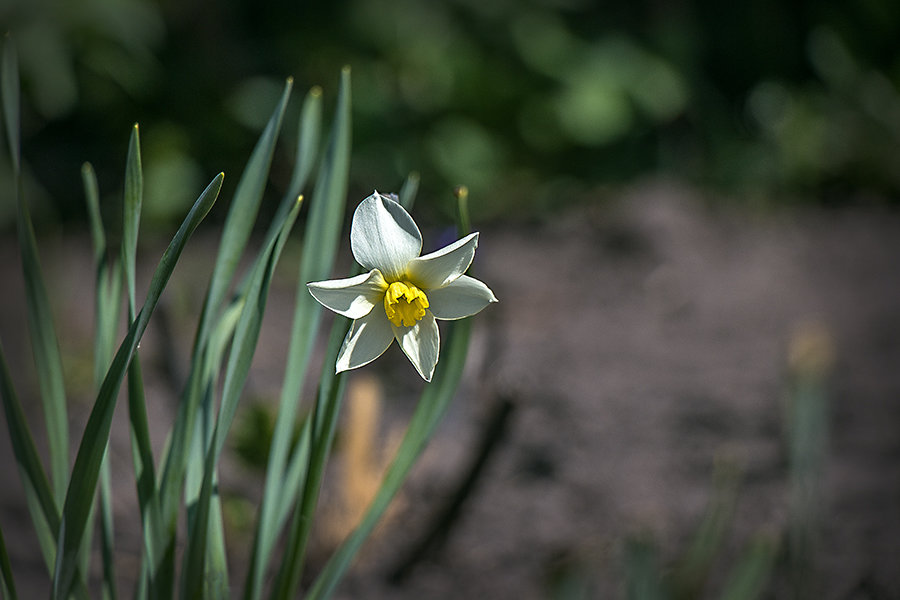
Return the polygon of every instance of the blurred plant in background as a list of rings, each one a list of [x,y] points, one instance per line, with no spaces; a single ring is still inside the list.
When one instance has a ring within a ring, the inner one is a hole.
[[[194,1],[92,0],[75,4],[50,0],[1,0],[0,28],[19,31],[25,91],[34,110],[24,120],[24,154],[30,170],[46,185],[58,217],[81,218],[81,205],[74,196],[84,140],[102,185],[115,180],[123,147],[119,134],[137,118],[148,127],[144,160],[155,184],[147,189],[149,220],[169,221],[192,201],[181,191],[201,184],[198,173],[237,166],[259,123],[259,107],[277,101],[282,73],[292,73],[302,87],[322,83],[344,64],[353,64],[359,92],[354,115],[357,133],[352,188],[360,193],[417,169],[436,191],[466,180],[475,198],[491,198],[472,208],[477,219],[499,214],[511,206],[524,216],[540,215],[543,208],[585,198],[592,191],[650,173],[669,174],[738,195],[773,198],[845,199],[857,192],[897,198],[900,179],[890,160],[900,149],[900,57],[891,49],[900,32],[900,5],[890,0],[850,3],[830,0],[809,4],[743,1],[723,7],[711,1],[598,3],[576,0],[477,1],[349,0],[327,3],[228,1],[210,7]],[[286,162],[273,167],[273,185],[286,188],[289,170]]]

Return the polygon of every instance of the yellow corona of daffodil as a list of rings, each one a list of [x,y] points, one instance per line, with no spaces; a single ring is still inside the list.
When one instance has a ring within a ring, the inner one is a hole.
[[[330,310],[354,320],[341,348],[336,364],[336,372],[362,367],[380,356],[395,339],[421,376],[427,381],[431,380],[439,355],[439,332],[436,320],[456,320],[476,314],[489,304],[497,301],[492,291],[482,282],[464,274],[473,260],[479,233],[473,233],[435,252],[420,257],[423,237],[413,219],[399,203],[377,191],[360,203],[354,214],[351,227],[351,247],[355,260],[369,272],[351,278],[309,283],[308,288],[315,299]]]

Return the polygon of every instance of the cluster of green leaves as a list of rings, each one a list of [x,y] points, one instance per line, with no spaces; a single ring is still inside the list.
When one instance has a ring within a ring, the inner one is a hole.
[[[779,549],[778,540],[771,534],[756,534],[731,563],[723,556],[738,497],[739,476],[735,465],[721,460],[714,473],[712,493],[700,523],[693,532],[686,546],[679,548],[675,559],[664,561],[658,542],[649,531],[627,537],[622,545],[621,561],[623,588],[621,596],[630,600],[690,600],[698,598],[715,598],[723,600],[754,600],[765,597],[771,591]],[[596,596],[593,573],[597,562],[579,554],[565,555],[550,573],[547,582],[547,596],[559,600],[580,600]]]
[[[703,518],[684,552],[667,568],[662,568],[658,548],[649,536],[635,537],[627,541],[624,559],[628,599],[633,600],[680,600],[707,596],[730,600],[752,600],[777,590],[786,596],[800,599],[821,597],[824,591],[818,587],[816,548],[821,525],[822,480],[826,458],[829,434],[828,417],[829,407],[828,378],[831,356],[830,340],[816,332],[796,336],[793,347],[805,345],[804,354],[790,362],[785,401],[785,463],[788,468],[787,503],[789,510],[783,530],[758,533],[723,575],[721,555],[732,520],[739,494],[739,480],[736,466],[721,462],[714,474],[714,489]],[[713,592],[711,580],[718,580],[720,587]],[[795,355],[802,354],[791,348]]]
[[[719,559],[733,516],[738,490],[738,477],[734,465],[721,464],[715,474],[713,494],[701,521],[687,547],[674,563],[665,570],[661,568],[657,547],[649,536],[633,537],[627,541],[624,556],[627,593],[629,600],[673,600],[697,598],[709,594],[710,580],[723,571]],[[744,551],[726,571],[720,588],[714,596],[723,600],[752,600],[761,597],[770,585],[778,549],[776,540],[767,534],[761,534],[752,540]]]
[[[788,347],[783,405],[782,464],[786,466],[784,504],[787,508],[786,521],[764,524],[738,552],[729,547],[729,535],[741,497],[740,468],[730,459],[718,459],[714,465],[712,489],[706,508],[686,545],[665,551],[675,556],[664,559],[660,543],[650,531],[625,538],[622,555],[624,597],[630,600],[691,600],[697,598],[715,598],[723,600],[752,600],[771,597],[801,599],[822,598],[828,591],[823,589],[819,545],[823,525],[822,512],[824,477],[829,446],[830,376],[834,359],[834,347],[830,331],[819,322],[802,322],[793,334]],[[564,558],[548,579],[548,596],[560,600],[579,600],[592,597],[594,564],[576,553]]]
[[[199,196],[159,261],[142,306],[136,296],[136,255],[144,186],[139,129],[133,126],[126,163],[120,249],[109,248],[101,214],[97,178],[89,164],[82,171],[92,235],[96,275],[94,369],[96,397],[83,431],[69,431],[63,367],[22,180],[19,132],[20,113],[18,64],[11,41],[3,48],[2,103],[10,154],[28,317],[49,443],[50,475],[45,471],[0,347],[0,389],[12,446],[55,599],[88,597],[93,524],[99,507],[103,597],[117,598],[114,521],[107,449],[118,392],[125,379],[134,472],[143,538],[143,551],[135,598],[228,598],[229,576],[217,477],[220,458],[241,397],[257,344],[273,272],[302,205],[309,205],[285,374],[243,597],[293,598],[299,588],[307,542],[340,411],[345,380],[332,366],[350,322],[340,317],[334,321],[313,407],[301,415],[298,405],[321,320],[321,308],[307,292],[305,282],[331,276],[345,211],[351,148],[350,70],[342,71],[331,132],[321,152],[322,91],[314,87],[303,100],[291,179],[247,272],[237,278],[238,266],[258,216],[293,83],[289,79],[244,169],[231,200],[195,334],[188,375],[162,456],[157,461],[152,453],[138,347],[151,315],[193,231],[211,208],[222,188],[223,174],[216,176]],[[427,385],[399,450],[372,505],[357,528],[317,576],[307,597],[327,598],[399,488],[445,410],[458,385],[468,345],[468,323],[456,323],[446,337],[445,356],[431,385]],[[16,598],[14,574],[0,533],[0,583],[5,597]],[[409,177],[400,194],[401,202],[410,208],[416,194],[418,177]],[[116,345],[122,298],[127,310],[128,335]],[[184,550],[177,558],[180,520],[185,515]],[[316,168],[317,174],[309,202],[300,202]],[[69,434],[79,442],[70,471]],[[284,554],[275,549],[281,539]]]
[[[757,532],[736,556],[726,546],[740,496],[740,475],[738,467],[730,461],[718,460],[713,475],[713,489],[705,511],[687,543],[671,561],[664,561],[657,541],[648,531],[625,539],[622,561],[626,599],[631,600],[687,600],[704,597],[726,600],[752,600],[771,596],[801,599],[822,597],[817,550],[821,528],[822,487],[829,440],[829,376],[833,358],[830,334],[818,324],[805,324],[791,340],[784,403],[784,463],[787,467],[786,504],[788,508],[787,520],[780,528],[775,524]],[[591,565],[579,560],[564,564],[550,581],[549,591],[552,598],[575,600],[591,597]]]

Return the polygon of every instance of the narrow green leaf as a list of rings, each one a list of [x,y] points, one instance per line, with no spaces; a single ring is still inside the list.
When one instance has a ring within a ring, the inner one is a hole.
[[[398,195],[400,204],[408,211],[412,210],[418,190],[420,181],[419,173],[411,172],[407,177]]]
[[[207,555],[209,519],[215,493],[211,485],[205,485],[205,478],[201,483],[199,492],[188,508],[189,521],[187,539],[187,549],[184,554],[181,576],[181,590],[180,597],[185,600],[192,599],[214,599],[225,598],[229,595],[224,581],[211,579],[206,562]],[[215,469],[212,445],[208,445],[204,460],[203,473],[210,473],[210,480]],[[195,435],[194,446],[200,445],[200,441]]]
[[[665,600],[667,596],[662,581],[657,549],[651,541],[645,537],[637,537],[627,540],[625,551],[625,562],[626,596],[627,600]]]
[[[0,587],[0,591],[2,591],[2,597],[11,600],[17,600],[18,597],[11,566],[4,538],[2,532],[2,528],[0,528]]]
[[[218,571],[215,565],[225,563],[224,526],[221,520],[221,506],[218,491],[218,473],[214,471],[208,494],[204,495],[205,467],[213,437],[215,412],[214,407],[220,364],[216,362],[204,391],[204,417],[198,421],[192,441],[191,456],[185,480],[185,503],[187,507],[187,550],[182,557],[185,564],[196,556],[191,567],[182,567],[180,594],[182,598],[226,598],[228,594],[228,573]],[[189,596],[184,590],[192,583],[198,591]],[[207,507],[205,511],[199,510],[202,505]],[[210,422],[206,422],[208,413]]]
[[[98,392],[115,348],[115,339],[120,313],[121,285],[121,270],[115,265],[110,268],[105,234],[99,204],[99,191],[95,173],[89,162],[82,166],[82,180],[84,186],[94,252],[95,281],[94,340],[94,392]],[[103,569],[102,595],[106,600],[113,600],[117,597],[114,555],[114,531],[112,507],[112,487],[108,451],[108,447],[101,464],[99,498],[101,525],[101,554]],[[87,562],[90,536],[86,534],[81,567],[82,572],[87,572]]]
[[[206,352],[205,385],[204,414],[213,415],[211,390],[215,389],[225,347],[233,331],[235,335],[232,353],[232,360],[239,347],[243,349],[245,365],[231,361],[226,371],[225,392],[216,427],[219,432],[228,430],[236,408],[236,402],[244,383],[236,384],[246,373],[235,378],[238,373],[234,368],[249,368],[260,324],[247,319],[261,319],[265,295],[272,272],[299,211],[301,198],[296,198],[289,204],[283,202],[276,214],[256,263],[238,289],[238,295],[214,329]],[[226,595],[228,578],[221,509],[216,488],[217,473],[212,472],[212,491],[208,496],[208,533],[204,571],[205,583],[204,591],[209,596],[216,597]],[[198,507],[204,506],[207,496],[200,498],[205,480],[205,455],[213,440],[214,432],[205,424],[202,430],[195,433],[191,454],[199,459],[188,462],[185,496],[188,507],[188,536],[196,542],[202,539],[195,536],[199,519],[207,519],[207,512],[198,512]],[[224,436],[216,444],[214,459],[217,464],[224,442]],[[199,567],[199,556],[193,556],[194,565],[183,572],[192,572]],[[194,552],[202,550],[202,545],[196,545]]]
[[[669,574],[671,591],[674,598],[695,598],[701,595],[732,519],[737,496],[739,474],[735,464],[723,461],[717,464],[713,476],[713,492],[700,524],[697,529],[686,552],[675,565]]]
[[[405,480],[410,470],[433,434],[457,389],[467,354],[471,326],[470,319],[451,323],[447,342],[432,382],[425,388],[395,457],[387,471],[374,499],[357,527],[341,545],[320,573],[306,596],[307,600],[328,598],[350,565],[358,550],[371,533]]]
[[[39,381],[49,445],[51,477],[57,503],[61,505],[68,476],[68,447],[69,435],[62,363],[54,322],[38,256],[36,243],[28,209],[20,189],[18,219],[19,242],[25,286],[29,330],[31,334],[33,355]]]
[[[115,344],[120,315],[120,305],[122,286],[122,272],[117,263],[109,261],[105,233],[99,206],[99,192],[95,173],[90,163],[85,163],[82,168],[82,176],[89,219],[94,256],[95,279],[94,312],[95,323],[94,340],[94,385],[98,389],[107,370],[115,349]]]
[[[124,268],[129,304],[129,320],[133,320],[136,310],[135,287],[135,275],[136,253],[143,193],[143,185],[139,133],[139,127],[135,123],[130,137],[126,164],[123,212],[122,247],[122,263]]]
[[[787,428],[785,446],[788,463],[788,514],[785,549],[786,567],[793,593],[799,598],[816,597],[818,564],[817,551],[823,525],[822,496],[829,437],[830,405],[829,390],[829,362],[815,359],[792,364],[787,388],[786,417]],[[818,355],[829,352],[818,344]]]
[[[300,431],[289,461],[281,487],[282,492],[278,500],[273,519],[273,531],[280,531],[294,507],[301,486],[305,480],[309,462],[310,443],[309,438],[312,431],[312,422],[311,415],[307,414],[302,420]]]
[[[145,559],[140,564],[140,568],[137,579],[136,579],[132,596],[136,600],[147,600],[148,594],[148,578],[149,580],[148,572],[149,566]]]
[[[91,549],[93,545],[94,526],[97,504],[96,499],[97,495],[95,492],[95,500],[91,505],[87,519],[87,526],[81,541],[81,545],[78,551],[77,562],[77,570],[82,573],[90,573]]]
[[[188,380],[180,401],[178,412],[164,459],[159,487],[160,504],[163,520],[162,525],[171,545],[174,541],[181,488],[190,456],[190,443],[200,405],[200,393],[204,386],[203,380],[206,349],[210,333],[219,318],[217,314],[236,270],[238,262],[252,230],[267,179],[273,153],[293,81],[288,79],[281,99],[253,151],[237,186],[226,220],[218,252],[197,329]]]
[[[67,597],[75,578],[77,554],[85,528],[99,474],[100,465],[107,442],[113,413],[119,388],[153,311],[188,239],[214,202],[221,187],[223,175],[219,174],[199,197],[163,255],[151,281],[145,303],[121,345],[103,382],[85,428],[79,447],[65,499],[59,531],[56,572],[53,584],[53,599],[62,600]]]
[[[306,185],[319,152],[319,145],[322,115],[322,89],[316,85],[308,93],[304,100],[299,123],[298,140],[292,176],[286,195],[286,199],[293,199],[301,195]]]
[[[253,227],[267,180],[272,158],[293,83],[290,77],[286,82],[281,99],[252,153],[239,181],[227,215],[201,318],[197,339],[200,344],[204,343],[213,319],[226,294]]]
[[[48,571],[48,575],[52,576],[56,558],[56,530],[52,529],[47,517],[43,512],[40,500],[37,492],[23,472],[21,463],[19,469],[20,480],[24,483],[25,500],[34,528],[41,554]],[[53,522],[59,523],[58,512],[54,507]]]
[[[284,600],[296,596],[303,569],[305,553],[325,466],[332,444],[345,386],[344,372],[335,374],[333,365],[349,326],[348,319],[337,317],[332,328],[320,379],[318,397],[313,410],[311,432],[309,437],[310,459],[301,493],[300,502],[294,516],[281,564],[276,577],[271,597]]]
[[[128,368],[128,397],[129,417],[132,446],[132,457],[135,473],[138,502],[143,530],[144,558],[149,564],[158,565],[161,557],[165,555],[167,542],[161,534],[159,497],[156,493],[156,481],[145,401],[142,373],[139,358],[136,354]],[[155,598],[158,592],[166,597],[168,588],[153,579],[149,583],[149,589]]]
[[[750,547],[745,551],[737,565],[730,572],[720,596],[721,600],[753,600],[761,597],[771,576],[776,554],[776,547],[772,540],[761,537],[752,542]]]
[[[83,183],[91,233],[95,267],[103,261],[102,259],[106,252],[106,237],[101,215],[99,200],[99,190],[95,172],[91,164],[87,162],[82,165],[82,183]]]
[[[141,365],[139,354],[135,353],[128,368],[128,380],[127,389],[132,455],[136,478],[137,495],[143,530],[145,558],[153,563],[163,554],[166,543],[161,535],[159,526],[160,514],[159,501],[156,492],[156,478],[149,432]],[[123,202],[122,243],[122,265],[128,296],[128,321],[133,321],[136,315],[135,283],[136,279],[136,256],[143,195],[143,180],[139,130],[139,126],[134,124],[130,138],[126,164]],[[151,581],[149,588],[155,595],[160,588],[155,581]]]
[[[33,227],[20,180],[19,148],[19,89],[18,68],[13,43],[9,39],[4,47],[3,70],[0,80],[2,87],[3,111],[10,150],[14,163],[14,188],[17,201],[17,229],[26,296],[27,318],[32,344],[32,350],[40,388],[49,445],[51,480],[57,503],[61,505],[68,476],[68,443],[69,437],[62,362],[50,305],[42,274]]]
[[[461,185],[454,188],[454,194],[457,200],[458,214],[458,228],[461,234],[468,234],[471,230],[471,223],[469,215],[468,200],[468,187]]]
[[[0,388],[9,436],[23,484],[26,490],[29,507],[36,528],[39,528],[39,521],[49,522],[49,527],[55,531],[58,526],[58,513],[46,475],[42,466],[21,405],[15,390],[5,357],[2,345],[0,343]]]
[[[14,388],[2,345],[0,343],[0,396],[2,400],[10,439],[20,476],[26,495],[26,503],[32,518],[44,559],[49,569],[52,570],[56,551],[54,537],[59,528],[60,521],[58,509],[53,498],[51,488],[26,421],[23,409]],[[86,598],[88,594],[79,571],[76,575],[76,593],[79,598]]]
[[[116,600],[118,596],[116,582],[113,511],[112,506],[112,495],[111,476],[109,464],[108,448],[101,465],[100,480],[100,501],[101,519],[100,523],[101,537],[101,555],[103,571],[102,594],[104,600]]]
[[[4,119],[6,124],[6,132],[8,148],[13,161],[13,172],[17,179],[21,171],[20,160],[20,114],[19,95],[20,91],[17,55],[14,43],[7,33],[2,60],[2,71],[0,71],[0,94],[2,98]]]
[[[307,276],[311,280],[325,278],[331,274],[338,245],[338,240],[343,219],[349,175],[351,140],[351,87],[349,66],[342,70],[335,117],[326,151],[311,200],[310,212],[304,238],[304,251],[301,256],[299,289],[303,292],[300,297],[310,297],[305,286]]]
[[[328,144],[311,200],[299,269],[295,308],[285,374],[267,467],[265,484],[253,554],[254,558],[247,579],[244,597],[258,599],[262,592],[262,581],[278,531],[283,523],[278,517],[277,506],[285,500],[282,487],[296,420],[297,406],[313,344],[318,332],[321,310],[306,288],[307,282],[328,277],[333,269],[343,219],[348,182],[351,139],[351,84],[349,67],[342,70],[335,117]]]
[[[227,307],[211,332],[203,359],[201,418],[196,420],[190,448],[191,458],[188,462],[184,485],[184,496],[187,507],[188,540],[192,539],[197,522],[197,514],[204,477],[205,456],[213,438],[214,402],[214,390],[218,390],[218,379],[222,369],[223,357],[236,328],[244,307],[246,294],[238,294]],[[207,538],[207,558],[203,576],[209,584],[213,582],[209,575],[210,565],[225,561],[224,535],[219,496],[217,490],[217,473],[213,473],[213,488],[210,498],[210,529]],[[227,586],[227,575],[205,589],[211,593],[212,588],[223,589]]]
[[[251,271],[234,337],[224,380],[221,404],[212,439],[204,464],[204,477],[199,498],[195,507],[194,525],[190,533],[183,572],[183,598],[199,598],[202,590],[204,596],[219,598],[227,597],[227,566],[224,555],[218,552],[207,556],[207,539],[210,511],[213,506],[212,502],[214,473],[243,390],[257,344],[270,283],[276,264],[299,211],[299,198],[293,209],[286,217],[275,235],[269,239]],[[217,563],[204,565],[205,558],[217,558]],[[196,577],[201,572],[206,573],[204,578]]]
[[[351,104],[350,71],[346,67],[342,72],[335,119],[310,205],[298,277],[297,298],[285,378],[276,428],[292,429],[298,400],[311,350],[317,333],[321,310],[306,288],[306,282],[327,278],[333,269],[345,209],[349,172],[351,125],[350,108]],[[284,459],[282,454],[280,462],[283,469]],[[280,470],[275,470],[276,477],[280,477]]]
[[[301,204],[299,198],[295,203],[294,208],[280,226],[278,234],[268,242],[252,272],[241,317],[237,323],[224,382],[220,412],[217,420],[214,452],[217,457],[224,447],[226,435],[231,426],[250,366],[259,336],[265,304],[274,270],[298,214]]]
[[[152,558],[146,570],[149,581],[157,583],[158,595],[148,590],[152,599],[174,597],[175,551],[178,512],[181,495],[181,483],[187,470],[188,454],[191,450],[192,436],[194,430],[197,426],[195,422],[206,383],[204,376],[204,362],[208,349],[200,348],[189,363],[190,368],[185,387],[182,392],[178,411],[173,428],[168,437],[161,460],[162,468],[157,492],[160,510],[160,517],[155,535],[164,541],[165,552]]]

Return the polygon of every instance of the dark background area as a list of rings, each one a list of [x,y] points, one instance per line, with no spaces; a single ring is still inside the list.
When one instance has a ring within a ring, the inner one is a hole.
[[[353,190],[396,189],[410,170],[422,173],[424,206],[447,212],[435,199],[460,182],[470,186],[477,219],[539,216],[568,204],[602,197],[603,192],[648,174],[668,174],[743,202],[769,205],[789,202],[844,203],[873,198],[893,202],[900,188],[896,157],[900,152],[900,5],[891,0],[794,2],[746,1],[724,4],[704,0],[612,2],[576,0],[477,1],[345,0],[334,2],[193,2],[6,0],[0,6],[0,27],[14,33],[20,56],[25,99],[23,145],[33,193],[42,198],[49,219],[83,219],[79,164],[92,161],[106,194],[119,189],[130,125],[142,124],[148,199],[145,205],[150,220],[167,221],[180,213],[214,172],[225,171],[232,185],[287,76],[295,79],[294,119],[304,92],[320,84],[328,101],[333,99],[341,66],[353,68],[354,120]],[[273,172],[273,198],[286,186],[288,157]],[[296,131],[289,118],[283,147],[289,156]]]

